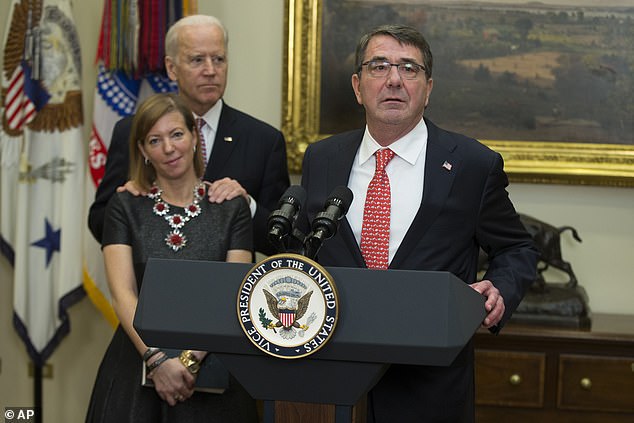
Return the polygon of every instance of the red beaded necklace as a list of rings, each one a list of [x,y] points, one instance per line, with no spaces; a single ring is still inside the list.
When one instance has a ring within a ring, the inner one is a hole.
[[[204,197],[206,192],[204,183],[200,182],[193,188],[193,199],[192,203],[184,207],[185,216],[175,213],[170,215],[170,206],[162,198],[162,191],[155,183],[150,190],[147,196],[154,200],[153,213],[158,216],[163,218],[168,222],[170,229],[164,240],[169,248],[176,252],[186,246],[187,238],[182,230],[187,222],[196,217],[201,213],[201,208],[199,204],[200,200]]]

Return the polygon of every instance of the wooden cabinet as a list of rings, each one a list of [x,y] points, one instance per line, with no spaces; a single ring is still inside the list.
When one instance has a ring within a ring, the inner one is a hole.
[[[477,385],[477,396],[478,404],[540,408],[544,403],[544,382],[545,360],[544,354],[534,353],[507,352],[487,350],[477,350],[476,355],[476,381],[488,381]]]
[[[586,330],[566,329],[513,324],[509,323],[497,337],[485,331],[479,331],[475,336],[476,415],[478,423],[495,422],[531,423],[562,422],[589,423],[634,422],[634,315],[619,315],[597,314],[592,317],[592,327]]]
[[[614,411],[619,412],[634,413],[634,347],[631,357],[620,358],[616,357],[602,357],[561,354],[559,361],[558,406],[563,409],[578,410]]]

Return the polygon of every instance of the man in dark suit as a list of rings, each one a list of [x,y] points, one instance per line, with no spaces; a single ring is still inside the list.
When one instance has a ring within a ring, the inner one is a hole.
[[[537,254],[530,237],[522,225],[505,189],[508,184],[501,156],[473,139],[438,128],[423,116],[432,88],[432,56],[429,46],[422,35],[413,28],[397,25],[387,25],[377,28],[360,39],[356,56],[356,73],[352,75],[352,85],[358,102],[365,107],[367,128],[336,135],[311,145],[306,151],[303,164],[302,184],[307,193],[305,211],[299,222],[302,231],[324,207],[324,202],[335,187],[346,184],[354,194],[353,201],[335,236],[323,244],[316,258],[324,266],[363,267],[451,272],[486,297],[485,306],[487,314],[481,325],[497,333],[515,309],[535,277]],[[471,341],[449,367],[393,365],[368,395],[368,422],[474,422],[474,351]],[[389,192],[387,222],[372,228],[373,210],[384,201],[385,191]],[[476,272],[479,247],[489,254],[491,264],[483,280],[476,283]],[[369,191],[386,179],[388,188],[381,187],[382,195]],[[377,169],[375,157],[385,164],[385,176]],[[388,148],[392,151],[385,160],[384,154]],[[434,301],[428,297],[419,301]]]
[[[208,160],[204,180],[211,182],[209,193],[210,201],[220,202],[242,195],[249,202],[254,224],[254,243],[256,250],[267,254],[276,253],[267,240],[267,217],[289,185],[284,135],[271,126],[227,105],[222,99],[226,87],[228,66],[227,57],[227,33],[221,22],[213,16],[193,15],[181,19],[171,27],[166,36],[165,45],[166,56],[165,61],[168,76],[178,84],[179,94],[197,117],[205,120],[201,128],[204,138],[206,155]],[[133,183],[126,184],[128,174],[129,140],[132,116],[118,122],[114,128],[104,177],[96,192],[96,196],[89,213],[89,228],[97,240],[101,242],[105,209],[110,198],[117,188],[125,185],[129,191],[138,192]]]

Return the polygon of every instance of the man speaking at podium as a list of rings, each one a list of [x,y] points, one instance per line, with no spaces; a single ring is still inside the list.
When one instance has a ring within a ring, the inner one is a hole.
[[[304,231],[322,209],[327,196],[338,185],[348,185],[354,196],[347,217],[342,220],[336,235],[321,247],[316,258],[321,265],[327,266],[434,271],[449,271],[486,297],[485,306],[487,313],[482,325],[496,334],[510,317],[535,277],[537,254],[531,238],[522,225],[505,189],[508,184],[501,156],[473,139],[441,129],[423,116],[433,87],[431,50],[424,37],[415,29],[398,25],[386,25],[374,29],[360,39],[356,52],[356,67],[351,83],[358,103],[364,106],[367,126],[363,129],[339,134],[311,145],[306,151],[303,164],[302,184],[307,194],[306,205],[298,223]],[[470,341],[450,367],[393,365],[368,395],[368,422],[474,422],[474,346]],[[490,258],[490,266],[482,281],[475,282],[479,248],[485,249]]]

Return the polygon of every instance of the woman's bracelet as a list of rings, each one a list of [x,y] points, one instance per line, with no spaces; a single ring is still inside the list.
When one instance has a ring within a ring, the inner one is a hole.
[[[191,350],[183,350],[179,356],[180,361],[191,374],[196,374],[199,372],[201,364],[201,360],[198,359]]]
[[[164,354],[153,362],[151,364],[147,365],[147,373],[149,373],[151,372],[159,366],[169,358],[168,356]]]
[[[161,351],[160,348],[153,347],[149,347],[145,352],[142,357],[143,361],[146,362],[152,357]]]

